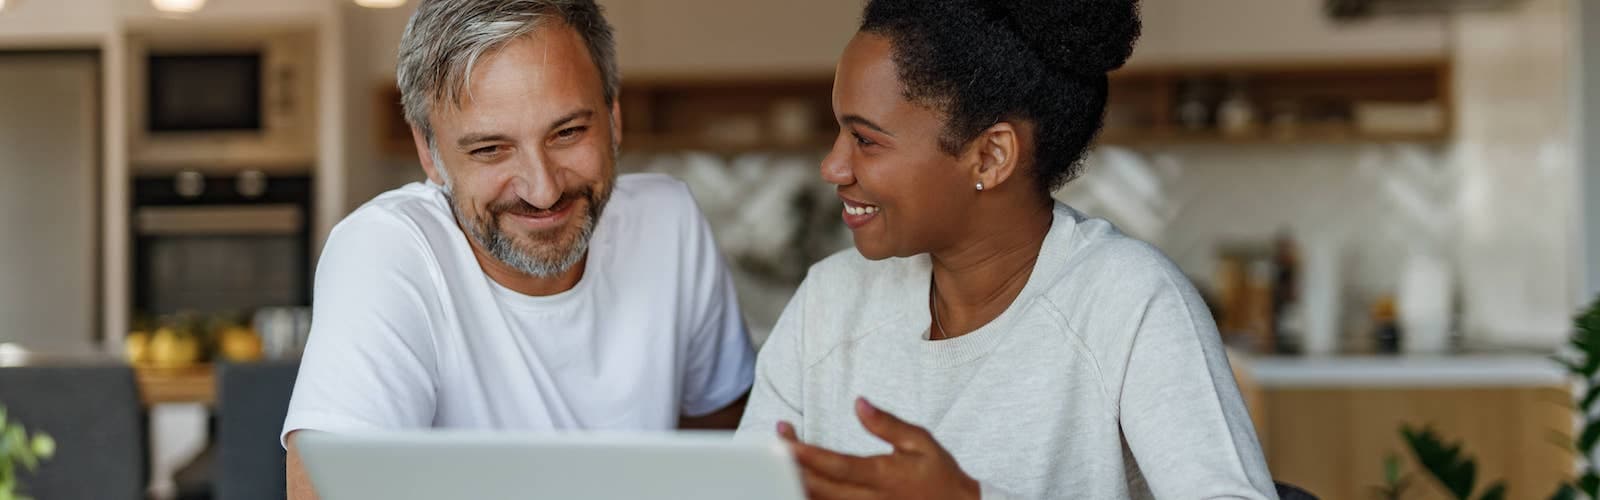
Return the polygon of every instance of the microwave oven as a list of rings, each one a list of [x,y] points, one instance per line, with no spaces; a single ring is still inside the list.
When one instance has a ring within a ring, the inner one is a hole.
[[[129,44],[135,49],[132,97],[135,133],[129,147],[135,173],[150,173],[225,169],[231,172],[247,168],[273,171],[309,169],[314,160],[316,120],[315,37],[282,33],[248,38],[141,39]]]

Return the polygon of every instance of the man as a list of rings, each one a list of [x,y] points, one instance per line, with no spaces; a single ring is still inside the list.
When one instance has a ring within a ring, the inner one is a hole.
[[[613,35],[593,0],[422,0],[401,41],[398,77],[405,112],[428,180],[384,193],[354,212],[333,230],[317,269],[312,331],[283,431],[291,499],[313,496],[293,443],[297,433],[440,427],[490,429],[657,429],[736,426],[752,381],[753,355],[728,272],[685,185],[664,176],[614,174],[620,127]]]

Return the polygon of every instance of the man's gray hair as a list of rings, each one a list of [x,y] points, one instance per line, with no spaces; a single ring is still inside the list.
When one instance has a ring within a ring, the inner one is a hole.
[[[461,105],[469,87],[472,68],[480,57],[506,43],[548,25],[550,20],[560,21],[580,34],[600,75],[606,105],[611,105],[617,97],[619,83],[613,32],[594,0],[422,0],[409,22],[400,43],[397,78],[406,120],[422,132],[431,149],[436,149],[429,114],[434,104]]]

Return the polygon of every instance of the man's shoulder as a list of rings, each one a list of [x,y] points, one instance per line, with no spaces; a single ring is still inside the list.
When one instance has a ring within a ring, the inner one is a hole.
[[[694,244],[701,231],[710,227],[688,187],[684,182],[664,174],[641,173],[618,176],[611,199],[606,206],[601,223],[607,233],[612,233],[606,238],[627,240],[657,246],[656,250],[663,250],[668,243],[674,247]]]
[[[687,185],[683,182],[668,175],[656,173],[637,173],[618,175],[611,202],[635,214],[643,216],[656,215],[676,216],[680,217],[690,214],[696,214],[695,201]]]
[[[436,186],[420,183],[413,183],[381,194],[359,207],[334,226],[323,254],[360,254],[371,263],[437,258],[438,247],[448,247],[453,235],[460,230],[453,222],[445,196]]]

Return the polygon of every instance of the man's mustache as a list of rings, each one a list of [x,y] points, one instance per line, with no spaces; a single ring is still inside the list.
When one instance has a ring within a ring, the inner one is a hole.
[[[552,212],[563,210],[571,203],[578,200],[589,200],[592,204],[592,189],[586,188],[582,188],[564,193],[549,209],[540,209],[519,198],[512,200],[491,204],[487,209],[492,215],[507,214],[531,217],[537,217],[546,215]]]

